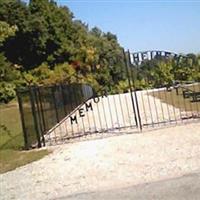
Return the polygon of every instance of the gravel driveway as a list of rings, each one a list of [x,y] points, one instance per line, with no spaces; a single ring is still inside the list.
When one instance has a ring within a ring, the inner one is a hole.
[[[64,196],[68,196],[78,193],[113,189],[147,183],[148,182],[159,181],[180,176],[200,170],[200,122],[185,124],[174,127],[167,128],[140,133],[124,135],[100,139],[76,142],[52,147],[48,147],[54,152],[40,160],[19,168],[13,171],[0,175],[1,186],[0,187],[0,199],[17,199],[21,200],[44,199],[58,199]]]

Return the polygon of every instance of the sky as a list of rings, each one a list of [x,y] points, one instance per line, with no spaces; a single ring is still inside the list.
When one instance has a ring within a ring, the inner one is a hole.
[[[76,19],[79,19],[89,25],[90,28],[97,26],[104,32],[108,32],[109,31],[117,35],[120,45],[133,52],[151,50],[164,50],[176,53],[200,53],[200,0],[191,1],[193,0],[184,1],[186,0],[173,0],[139,0],[88,0],[55,0],[60,5],[67,5],[73,13]]]
[[[129,49],[134,52],[149,50],[166,50],[178,53],[187,53],[191,52],[196,53],[200,53],[200,1],[148,1],[120,0],[57,0],[58,5],[67,5],[74,14],[76,19],[80,19],[89,25],[90,28],[97,26],[105,32],[109,31],[117,35],[119,42],[125,49]]]

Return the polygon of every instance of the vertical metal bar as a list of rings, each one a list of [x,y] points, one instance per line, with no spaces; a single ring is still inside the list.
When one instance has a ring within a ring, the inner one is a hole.
[[[41,111],[43,124],[44,130],[45,133],[43,134],[46,134],[48,130],[48,121],[47,123],[46,125],[45,112],[45,108],[44,107],[46,106],[43,106],[43,102],[44,104],[46,100],[44,97],[44,92],[41,92],[41,87],[38,87],[39,99]],[[48,134],[49,141],[51,142],[50,134]]]
[[[199,112],[199,106],[197,105],[200,104],[199,102],[198,104],[198,99],[196,102],[194,102],[196,105],[196,107],[197,117]],[[193,86],[193,90],[194,92],[198,92],[198,89],[197,91],[196,88],[198,87],[199,83],[196,87],[195,89],[194,83],[191,85]],[[200,89],[199,91],[200,92]]]
[[[152,89],[153,97],[154,106],[155,110],[156,117],[157,119],[157,123],[159,123],[160,122],[158,114],[156,102],[156,98],[154,89]]]
[[[174,87],[174,88],[176,92],[176,95],[179,95],[179,90],[178,92],[179,87],[177,86]]]
[[[44,147],[45,145],[44,130],[42,123],[41,114],[41,109],[39,105],[38,91],[38,87],[34,89],[35,100],[37,109],[39,123],[40,131],[42,137],[42,141]]]
[[[58,87],[60,95],[58,96],[62,96],[62,108],[63,106],[62,110],[64,111],[64,115],[65,116],[61,115],[62,118],[66,116],[67,115],[67,111],[65,107],[65,96],[63,90],[63,85],[61,84],[60,83]],[[63,140],[63,133],[62,135],[63,132],[61,124],[59,126],[60,134],[59,134],[61,138],[62,142]],[[65,122],[63,122],[65,127],[65,131],[67,131],[66,127]]]
[[[83,117],[81,117],[83,128],[84,135],[86,135],[85,127],[85,123],[84,122]],[[84,98],[82,90],[82,86],[80,89],[81,94],[84,100]],[[83,102],[79,102],[79,104],[81,103]]]
[[[133,70],[131,70],[132,84],[133,82],[134,89],[134,93],[136,106],[137,114],[136,115],[136,119],[138,116],[138,121],[140,130],[142,130],[142,126],[140,113],[138,101],[137,96],[136,88],[135,79],[137,78],[137,74],[136,74],[134,79]],[[131,61],[129,49],[128,51],[128,62],[131,66]]]
[[[47,88],[42,87],[41,89],[40,87],[39,93],[40,91],[41,101],[42,102],[44,103],[41,103],[41,105],[43,109],[44,120],[45,126],[46,127],[45,129],[46,133],[50,128],[51,126],[49,124],[49,111],[51,114],[52,110],[51,107],[51,103],[48,103],[48,101],[49,97],[47,96],[51,95],[50,89],[49,87]]]
[[[38,95],[40,106],[41,113],[43,126],[44,128],[44,133],[46,130],[46,125],[44,117],[44,109],[42,104],[42,100],[41,96],[40,87],[38,87],[38,94],[40,95]]]
[[[77,93],[75,92],[73,92],[75,103],[77,108],[79,105],[79,103],[77,97]],[[84,133],[85,133],[83,121],[82,117],[81,116],[82,126],[83,124],[83,129]],[[78,124],[77,122],[78,131],[80,135],[80,129],[81,129]],[[73,91],[78,91],[79,88],[77,88]],[[78,86],[80,85],[75,85]]]
[[[184,108],[186,118],[188,118],[188,116],[187,107],[185,102],[185,98],[183,97]],[[183,87],[181,87],[182,93],[181,91],[182,97],[183,95]]]
[[[119,99],[121,111],[123,120],[124,126],[126,126],[124,114],[122,106],[121,98],[121,94],[119,94]]]
[[[140,130],[142,130],[142,127],[140,114],[138,102],[136,91],[134,91],[135,99],[136,107],[138,115],[139,125]]]
[[[166,99],[168,99],[167,96],[166,92],[167,92],[166,88],[162,91],[164,91],[164,94],[166,102],[167,110],[169,118],[169,123],[171,123],[171,118],[169,108],[168,100]]]
[[[108,130],[107,118],[106,117],[104,103],[104,96],[101,100],[103,110],[105,122],[106,124],[106,130]],[[104,95],[103,93],[102,97]],[[106,96],[106,98],[107,98],[107,97]]]
[[[86,112],[88,124],[89,127],[87,128],[89,129],[88,132],[91,130],[91,126],[89,117],[88,110],[86,110]],[[87,96],[86,99],[85,103],[89,102],[88,101],[89,96],[88,89],[88,88],[85,89],[86,95]]]
[[[170,92],[169,90],[171,99],[173,109],[174,117],[176,123],[177,125],[177,119],[176,115],[175,108],[174,100],[172,94],[173,91],[171,90]]]
[[[149,111],[152,124],[153,128],[154,126],[154,120],[153,119],[151,106],[149,98],[148,89],[146,91],[147,100],[149,109]]]
[[[193,117],[193,112],[192,105],[190,100],[188,100],[188,103],[190,108],[189,108],[192,115],[189,117]],[[190,89],[190,88],[189,87],[189,89]]]
[[[96,121],[94,114],[94,108],[93,106],[91,111],[92,119],[94,120],[92,120],[94,124],[94,131],[96,134],[97,130]],[[94,96],[95,96],[96,92],[93,87],[92,89],[92,96],[90,95],[90,99],[89,100],[91,104],[92,101]],[[88,89],[88,91],[90,94],[91,91],[90,89],[90,93]]]
[[[95,132],[98,132],[97,127],[97,125],[94,113],[94,108],[92,111],[93,120],[95,128]]]
[[[183,120],[182,117],[181,110],[181,108],[182,110],[180,101],[179,96],[179,92],[177,92],[177,91],[179,87],[177,87],[176,90],[177,102],[178,106],[177,106],[179,109],[180,120],[182,121]]]
[[[50,87],[51,91],[51,95],[53,100],[54,109],[53,107],[55,114],[56,118],[56,122],[54,122],[54,123],[58,122],[57,123],[59,122],[59,118],[56,104],[56,100],[55,95],[56,85]],[[54,132],[54,139],[55,143],[57,143],[56,130],[55,128],[53,132]]]
[[[158,95],[161,108],[162,116],[163,122],[166,123],[164,116],[163,106],[161,92],[159,87]]]
[[[112,114],[111,109],[111,105],[109,100],[110,94],[107,98],[108,104],[108,108],[110,116],[112,126],[112,130],[114,128]]]
[[[62,92],[64,100],[65,101],[64,104],[65,115],[67,116],[68,112],[68,109],[66,108],[67,106],[68,100],[67,102],[67,97],[64,92],[66,90],[65,85],[62,84],[61,86],[62,88]],[[69,135],[68,131],[68,127],[66,121],[67,123],[67,119],[65,119],[64,123],[63,121],[65,127],[66,133],[64,136],[65,138],[67,134],[67,137]]]
[[[144,102],[143,91],[141,91],[140,94],[141,94],[141,98],[143,107],[143,111],[146,124],[147,126],[148,123],[146,114],[146,110]]]
[[[68,88],[68,93],[69,97],[68,95],[71,109],[72,110],[68,113],[71,113],[72,112],[74,108],[72,104],[71,91],[71,86],[73,85],[69,85]],[[74,131],[73,124],[69,123],[71,124],[72,136],[74,135]]]
[[[18,89],[16,92],[18,100],[19,109],[20,113],[21,121],[23,131],[24,141],[24,145],[26,150],[30,149],[29,148],[28,135],[26,129],[25,123],[24,114],[22,103],[21,97],[22,93],[22,91],[18,91]]]
[[[128,106],[127,95],[129,93],[125,93],[125,98],[126,106],[128,114],[128,118],[129,120],[130,126],[132,126],[131,122],[131,118]]]
[[[98,103],[96,103],[98,115],[100,126],[101,132],[103,130],[102,125],[101,117],[100,116],[99,107]],[[95,97],[94,96],[93,100],[95,103],[95,98],[99,98],[99,96]]]
[[[137,79],[137,73],[135,78],[134,77],[133,72],[131,69],[131,76],[134,89],[134,93],[136,106],[136,112],[137,110],[136,115],[136,119],[138,116],[138,121],[140,130],[142,130],[141,118],[139,108],[137,97],[136,90],[135,79],[136,77]],[[131,66],[130,52],[128,50],[128,62]]]
[[[36,112],[35,107],[34,103],[35,105],[35,99],[33,93],[33,89],[35,88],[29,87],[29,91],[31,103],[32,112],[33,116],[35,129],[36,133],[36,135],[38,142],[38,148],[42,147],[41,146],[41,142],[40,137],[39,130],[38,126]]]
[[[69,94],[69,98],[71,110],[70,112],[73,111],[74,107],[72,103],[72,101],[73,101],[71,97],[72,97],[71,94],[71,89],[72,85],[69,85],[68,88]]]
[[[57,136],[56,129],[53,130],[54,134],[54,139],[56,145],[57,143]]]
[[[62,95],[63,103],[63,107],[65,115],[66,116],[67,115],[67,111],[65,106],[66,102],[66,98],[63,90],[64,90],[63,84],[60,84],[61,91]]]
[[[54,91],[56,90],[56,86],[52,86],[54,87],[51,87],[52,97],[53,99],[54,109],[56,117],[57,123],[59,122],[59,118],[58,113],[56,102],[55,93]]]
[[[118,126],[119,129],[120,127],[120,125],[117,111],[116,103],[115,99],[115,95],[111,95],[113,96],[113,101],[116,115]]]
[[[63,122],[66,130],[66,135],[64,136],[65,138],[67,134],[67,137],[69,135],[68,131],[68,127],[66,123],[67,121],[66,120]]]
[[[200,117],[200,101],[197,102],[198,112],[198,117]],[[199,90],[196,91],[199,92],[200,92],[200,82],[197,82],[197,86]]]
[[[200,102],[197,98],[198,101],[196,102],[197,106],[197,116],[195,117],[200,117]],[[200,82],[197,82],[196,89],[195,91],[198,92],[200,92]]]
[[[126,70],[128,81],[130,90],[130,94],[131,98],[132,106],[133,111],[136,125],[138,128],[138,123],[136,115],[136,112],[134,104],[133,94],[131,82],[130,78],[129,69],[130,69],[129,62],[127,60],[126,55],[124,49],[123,51],[124,59]],[[128,53],[129,55],[129,52]]]

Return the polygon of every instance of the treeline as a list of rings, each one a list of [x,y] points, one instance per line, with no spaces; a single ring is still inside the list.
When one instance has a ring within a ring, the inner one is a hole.
[[[118,43],[116,35],[109,32],[105,33],[96,27],[89,29],[87,24],[75,19],[73,13],[65,6],[58,6],[54,0],[32,0],[27,4],[20,0],[0,0],[0,102],[7,102],[15,97],[15,88],[19,86],[22,87],[29,85],[46,85],[58,83],[88,83],[97,90],[106,89],[113,92],[117,91],[121,92],[127,90],[128,86],[123,51],[122,47]],[[184,59],[177,64],[173,59],[171,60],[160,59],[152,61],[145,61],[140,68],[132,67],[131,73],[138,76],[135,84],[137,88],[152,87],[165,84],[177,79],[182,80],[200,80],[200,58],[198,55],[190,54],[190,59],[186,61]]]
[[[146,88],[159,87],[171,85],[175,83],[177,81],[181,83],[190,82],[197,81],[195,82],[200,82],[200,55],[190,54],[186,54],[188,55],[180,55],[176,57],[167,58],[163,57],[156,57],[155,59],[151,60],[147,60],[142,62],[139,68],[133,66],[134,73],[133,71],[133,73],[135,77],[135,87],[139,88]]]
[[[109,32],[105,33],[96,27],[89,30],[88,25],[78,20],[74,20],[73,13],[65,6],[59,7],[54,0],[31,0],[28,5],[19,0],[0,0],[0,70],[1,74],[0,81],[0,100],[8,101],[14,97],[14,88],[17,86],[23,86],[36,84],[38,85],[51,84],[60,82],[69,83],[89,83],[98,90],[104,87],[110,87],[106,89],[116,90],[121,81],[125,81],[125,75],[123,53],[115,35]]]

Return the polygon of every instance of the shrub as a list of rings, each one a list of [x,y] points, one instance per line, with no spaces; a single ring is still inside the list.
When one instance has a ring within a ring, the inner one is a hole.
[[[11,83],[1,82],[0,85],[0,102],[7,103],[13,99],[14,97],[15,99],[16,94],[15,89],[15,85]]]

